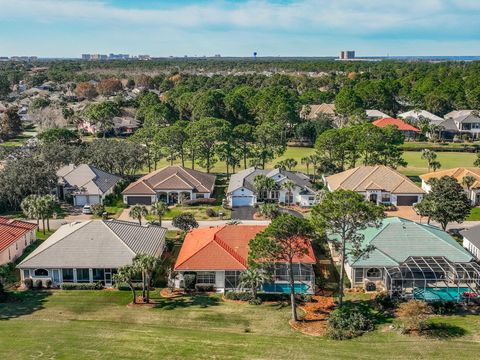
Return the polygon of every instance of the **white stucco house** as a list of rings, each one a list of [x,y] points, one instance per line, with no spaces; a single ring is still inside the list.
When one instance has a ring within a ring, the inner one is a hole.
[[[428,182],[432,179],[436,178],[437,179],[446,176],[454,177],[457,181],[464,189],[472,204],[472,205],[476,206],[480,204],[480,168],[470,167],[459,167],[450,169],[437,171],[421,175],[420,177],[422,180],[422,187],[428,194],[431,190],[431,186]],[[468,176],[474,178],[475,180],[469,189],[463,183],[463,179]]]
[[[140,204],[145,205],[150,205],[158,201],[164,202],[168,204],[175,204],[183,201],[208,198],[212,197],[216,178],[215,175],[209,174],[179,166],[167,166],[144,176],[135,182],[129,185],[122,193],[125,204],[130,205]]]
[[[346,171],[323,178],[326,185],[329,191],[334,191],[338,189],[352,190],[365,196],[367,200],[371,201],[378,204],[392,204],[396,206],[410,206],[421,201],[425,191],[413,183],[409,178],[393,169],[382,165],[374,166],[362,166],[346,170]]]
[[[62,200],[70,196],[73,198],[73,206],[79,206],[99,204],[103,204],[105,197],[113,192],[116,184],[123,180],[119,177],[87,164],[75,165],[71,164],[61,168],[57,171],[58,181],[56,191],[57,197]]]
[[[316,192],[313,187],[308,176],[299,172],[293,172],[280,169],[268,170],[263,170],[252,167],[232,175],[229,184],[227,191],[227,203],[231,207],[253,206],[259,202],[269,201],[290,204],[295,204],[305,207],[312,206],[316,200]],[[262,191],[260,194],[255,187],[255,178],[261,174],[276,181],[276,187],[270,191]],[[293,182],[295,185],[291,192],[282,186],[288,181]]]

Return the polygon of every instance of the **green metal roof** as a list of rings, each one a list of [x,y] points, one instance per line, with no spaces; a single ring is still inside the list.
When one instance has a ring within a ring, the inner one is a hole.
[[[364,237],[362,242],[363,246],[372,245],[376,248],[366,256],[354,259],[350,257],[346,260],[350,265],[355,267],[370,266],[394,266],[404,262],[409,256],[443,256],[453,262],[469,262],[473,260],[472,256],[447,233],[436,227],[424,224],[420,224],[406,219],[395,217],[384,218],[379,228],[370,227],[360,232]],[[338,236],[332,235],[331,240],[338,239]]]

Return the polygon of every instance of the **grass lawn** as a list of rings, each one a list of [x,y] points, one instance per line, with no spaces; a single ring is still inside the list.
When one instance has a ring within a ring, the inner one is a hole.
[[[472,209],[469,216],[468,216],[466,220],[469,221],[480,221],[480,208],[478,207],[476,207]]]
[[[217,297],[184,297],[170,300],[162,299],[155,308],[126,308],[130,298],[130,292],[104,291],[46,291],[16,293],[17,301],[0,305],[0,359],[49,359],[53,358],[98,359],[139,359],[143,358],[182,359],[311,359],[327,358],[346,359],[411,359],[415,358],[428,359],[450,358],[461,359],[471,358],[480,345],[477,333],[480,326],[480,317],[471,315],[446,317],[436,321],[464,329],[465,335],[457,338],[453,336],[447,340],[436,340],[402,335],[382,325],[380,329],[357,339],[341,342],[303,335],[292,330],[288,325],[289,307],[280,305],[264,305],[258,306],[224,303]]]
[[[468,166],[472,166],[476,158],[476,153],[458,152],[437,152],[438,160],[441,164],[441,169],[447,169],[455,167]],[[417,176],[422,174],[428,172],[427,162],[421,159],[420,146],[418,151],[408,151],[404,152],[404,159],[408,162],[408,166],[405,168],[399,168],[398,170],[408,176]],[[282,160],[289,158],[295,159],[298,163],[298,164],[295,170],[304,172],[308,172],[306,166],[301,164],[301,159],[314,153],[316,149],[301,147],[288,147],[284,155],[267,164],[267,168],[273,169],[275,164]],[[226,173],[226,168],[224,162],[217,162],[211,172],[216,173]],[[162,160],[156,165],[160,168],[169,165],[169,162]],[[196,165],[196,169],[201,170],[205,170]],[[187,162],[185,166],[190,167],[190,162]],[[145,174],[149,169],[143,169]]]

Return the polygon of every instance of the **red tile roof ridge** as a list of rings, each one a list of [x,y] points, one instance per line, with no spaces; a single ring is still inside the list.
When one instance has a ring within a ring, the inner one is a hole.
[[[220,239],[217,235],[218,231],[213,237],[213,241],[214,241],[218,244],[230,255],[236,260],[244,266],[247,267],[247,261],[224,241]]]

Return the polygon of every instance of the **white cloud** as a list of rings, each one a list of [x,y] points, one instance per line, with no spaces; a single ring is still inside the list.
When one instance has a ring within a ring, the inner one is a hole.
[[[286,29],[299,32],[307,30],[332,29],[345,33],[371,33],[396,30],[403,31],[413,28],[444,31],[448,29],[455,30],[460,28],[466,30],[477,28],[477,21],[480,10],[480,1],[474,0],[299,0],[284,4],[261,1],[250,1],[242,3],[231,3],[223,1],[215,1],[199,5],[181,6],[170,6],[164,9],[124,8],[115,6],[111,3],[93,0],[0,0],[0,19],[24,19],[27,23],[31,21],[44,22],[68,22],[105,23],[120,22],[125,25],[138,26],[187,28],[205,28],[219,26],[246,29]]]

